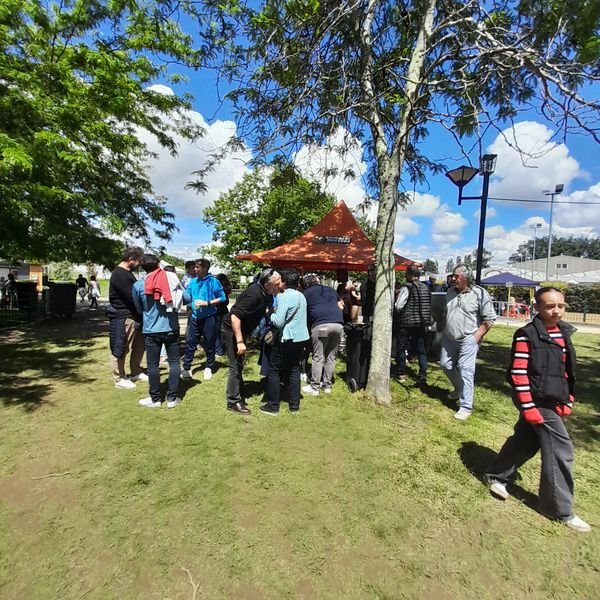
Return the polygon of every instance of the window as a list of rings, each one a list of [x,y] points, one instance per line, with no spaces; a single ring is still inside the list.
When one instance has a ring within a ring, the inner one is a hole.
[[[569,266],[565,263],[556,263],[555,265],[555,269],[558,270],[566,270],[568,267]]]

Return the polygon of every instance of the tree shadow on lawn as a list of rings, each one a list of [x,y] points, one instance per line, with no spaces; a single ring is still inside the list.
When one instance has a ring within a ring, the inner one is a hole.
[[[485,471],[493,462],[497,456],[496,452],[475,442],[470,441],[468,442],[463,442],[457,452],[461,461],[472,475],[487,487],[488,483],[485,477]],[[539,512],[538,507],[538,496],[530,492],[513,481],[520,479],[520,475],[516,472],[512,482],[507,485],[507,489],[512,496],[534,511]]]
[[[26,412],[31,412],[45,404],[49,404],[48,398],[58,382],[66,380],[70,383],[81,384],[90,383],[93,379],[79,375],[81,365],[98,360],[94,353],[89,353],[80,345],[85,341],[102,336],[107,335],[107,321],[102,310],[91,311],[86,309],[77,311],[71,319],[49,319],[29,327],[25,327],[7,332],[0,343],[0,403],[4,406],[21,405]],[[25,370],[33,373],[26,376],[20,376]]]

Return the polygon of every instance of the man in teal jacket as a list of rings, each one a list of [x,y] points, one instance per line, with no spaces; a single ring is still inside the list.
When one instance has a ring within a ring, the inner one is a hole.
[[[214,370],[215,358],[216,336],[218,335],[216,318],[218,305],[226,301],[226,296],[220,281],[209,273],[210,263],[207,259],[199,259],[197,263],[196,277],[189,282],[187,289],[191,296],[192,313],[189,320],[186,335],[186,346],[181,375],[181,379],[190,379],[192,375],[191,368],[196,349],[202,338],[202,344],[206,354],[206,363],[204,371],[204,380],[211,379]]]
[[[141,279],[133,285],[132,292],[133,301],[137,310],[142,316],[142,332],[144,336],[147,360],[147,367],[150,396],[139,401],[140,406],[151,408],[160,408],[161,403],[159,361],[162,344],[166,347],[169,369],[168,389],[167,394],[167,408],[174,408],[180,404],[181,400],[179,396],[180,363],[179,346],[179,326],[178,313],[173,311],[167,312],[167,305],[161,304],[160,299],[155,300],[153,294],[146,294],[144,290],[144,281]],[[144,254],[140,264],[146,273],[150,273],[159,269],[159,259],[156,255]],[[189,304],[191,297],[188,291],[182,290],[184,304]]]

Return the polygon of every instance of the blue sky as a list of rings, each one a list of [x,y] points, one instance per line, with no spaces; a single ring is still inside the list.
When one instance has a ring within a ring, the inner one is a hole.
[[[555,132],[532,112],[515,121],[514,129],[505,128],[487,132],[482,149],[498,155],[496,171],[491,181],[490,197],[546,201],[543,190],[554,190],[556,183],[566,186],[554,209],[553,233],[560,236],[581,235],[596,237],[600,236],[600,174],[599,147],[586,135],[571,136],[565,143],[553,139]],[[202,210],[234,185],[249,169],[247,164],[252,155],[251,147],[228,158],[207,177],[208,192],[201,196],[184,188],[194,170],[200,168],[212,150],[226,142],[236,129],[229,106],[220,102],[211,74],[205,72],[200,78],[190,78],[189,89],[195,96],[193,118],[206,128],[206,138],[192,146],[181,139],[178,158],[173,159],[150,138],[145,140],[160,157],[150,163],[149,170],[156,190],[168,198],[168,207],[176,216],[176,223],[180,230],[166,247],[170,252],[183,258],[195,257],[202,253],[197,249],[211,242],[211,231],[202,222]],[[437,261],[442,271],[448,258],[469,253],[476,248],[479,222],[479,203],[472,201],[457,205],[457,190],[444,175],[430,176],[426,184],[416,188],[413,202],[399,213],[396,225],[396,250],[405,257],[420,261],[431,258]],[[502,267],[520,243],[532,237],[531,224],[541,223],[536,235],[541,238],[548,233],[549,204],[505,202],[490,200],[488,207],[485,247],[493,253],[492,264]],[[319,180],[331,194],[353,207],[364,197],[364,182],[361,176],[366,171],[359,146],[343,160],[327,147],[303,147],[296,156],[296,163],[305,176]],[[423,148],[430,158],[444,158],[449,169],[465,163],[455,145],[446,137],[434,133]],[[353,166],[357,176],[353,181],[331,180],[324,182],[319,174],[324,166],[342,166]],[[481,188],[481,178],[477,177],[465,189],[465,195],[479,195]],[[515,145],[531,156],[524,156],[513,150]],[[596,202],[596,206],[572,202]],[[477,164],[477,153],[470,158]],[[166,94],[169,88],[160,86]]]

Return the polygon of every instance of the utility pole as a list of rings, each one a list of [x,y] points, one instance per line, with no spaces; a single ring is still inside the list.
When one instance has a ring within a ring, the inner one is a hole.
[[[554,192],[546,190],[543,191],[544,195],[551,196],[551,201],[549,223],[549,229],[548,244],[546,266],[546,281],[550,280],[549,279],[549,266],[551,257],[552,235],[553,213],[554,197],[561,194],[564,188],[564,184],[556,184]]]
[[[540,223],[537,223],[529,225],[530,229],[533,229],[533,250],[531,270],[531,278],[533,281],[534,275],[534,262],[536,259],[536,235],[537,229],[538,229],[543,225]]]

